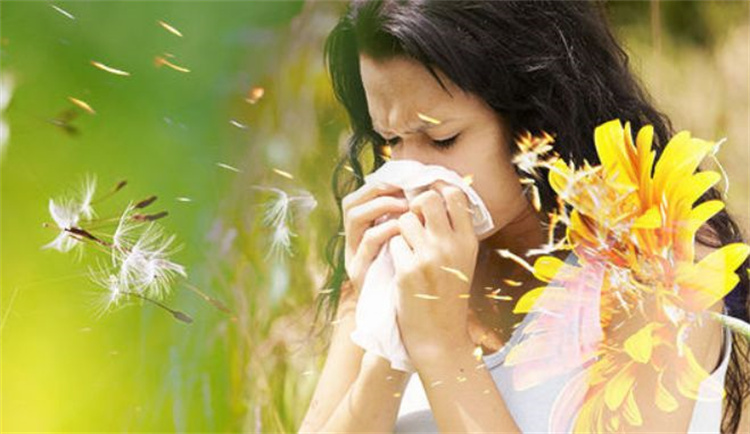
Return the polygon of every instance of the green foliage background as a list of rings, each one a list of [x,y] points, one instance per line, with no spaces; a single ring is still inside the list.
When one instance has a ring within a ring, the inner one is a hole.
[[[75,16],[72,20],[42,1],[3,1],[0,5],[0,72],[14,76],[11,103],[3,115],[12,133],[0,160],[1,200],[0,244],[2,341],[1,428],[2,432],[180,432],[297,431],[324,360],[325,339],[307,339],[315,294],[323,286],[325,241],[336,231],[336,212],[329,185],[335,158],[343,146],[347,130],[345,114],[333,99],[322,59],[323,40],[346,3],[289,1],[217,2],[70,1],[52,3]],[[633,68],[640,74],[660,108],[672,116],[675,126],[707,139],[729,138],[720,155],[732,179],[729,206],[748,229],[748,179],[750,39],[748,2],[627,2],[606,3],[612,22],[633,57]],[[158,194],[157,204],[171,214],[164,224],[185,246],[174,259],[187,266],[190,282],[233,307],[234,317],[218,311],[178,284],[167,303],[191,314],[196,322],[186,326],[150,305],[128,307],[96,320],[89,303],[96,288],[85,276],[93,251],[78,262],[72,256],[39,248],[56,235],[41,225],[48,220],[47,201],[76,185],[83,173],[97,174],[102,190],[125,178],[130,184],[100,210],[113,215],[129,200]],[[296,221],[293,256],[282,262],[267,260],[268,232],[260,223],[265,196],[250,188],[253,184],[311,191],[320,203],[308,218]],[[68,97],[84,99],[98,114],[82,114],[72,122],[81,132],[73,137],[49,121],[71,106]],[[173,62],[191,69],[189,73],[154,67],[153,58],[167,52],[175,55]],[[92,59],[131,72],[129,78],[108,74],[90,65]],[[263,86],[266,95],[255,105],[245,102],[246,93],[252,86]],[[169,22],[185,34],[181,39],[159,27],[157,20]],[[294,174],[293,181],[276,174],[273,167]],[[217,167],[219,161],[239,168],[239,173]],[[176,197],[190,197],[192,202],[177,202]]]

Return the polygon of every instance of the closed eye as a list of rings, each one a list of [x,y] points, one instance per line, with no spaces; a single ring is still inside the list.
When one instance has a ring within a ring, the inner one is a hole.
[[[456,135],[447,139],[441,140],[433,140],[432,142],[435,147],[442,149],[446,149],[450,147],[455,143],[457,139],[460,134],[456,134]],[[385,145],[388,145],[392,147],[397,145],[401,139],[400,137],[396,137],[389,139],[384,139],[383,137],[376,133],[377,138]]]

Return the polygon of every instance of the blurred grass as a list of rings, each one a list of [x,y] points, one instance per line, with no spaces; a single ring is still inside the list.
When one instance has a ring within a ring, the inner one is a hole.
[[[6,432],[128,431],[143,432],[297,432],[324,361],[326,338],[307,340],[316,289],[323,287],[323,247],[336,228],[336,215],[329,183],[335,157],[342,150],[347,129],[345,114],[333,99],[322,59],[322,44],[344,2],[68,2],[54,3],[77,17],[72,21],[42,2],[3,2],[0,6],[0,71],[12,73],[17,83],[6,116],[12,135],[0,167],[2,316],[8,314],[2,330],[1,431]],[[627,45],[632,61],[660,107],[672,117],[676,127],[707,139],[729,138],[719,155],[732,180],[729,205],[748,229],[748,81],[749,77],[748,2],[660,2],[659,26],[652,26],[653,5],[647,2],[609,2],[608,7],[614,26]],[[235,321],[179,287],[169,302],[197,319],[188,327],[150,306],[127,308],[95,321],[86,303],[93,286],[83,274],[86,262],[77,265],[71,256],[38,249],[54,235],[40,227],[47,217],[47,199],[76,184],[78,175],[96,172],[103,189],[125,177],[131,182],[122,196],[140,198],[154,193],[170,215],[165,224],[186,246],[174,259],[187,266],[191,282],[227,303],[236,313]],[[318,199],[318,209],[294,225],[293,256],[282,262],[267,261],[268,231],[261,226],[263,196],[252,185],[307,189]],[[47,121],[68,106],[68,95],[85,100],[97,110],[97,116],[82,115],[75,122],[82,134],[71,138]],[[154,55],[175,53],[175,63],[192,69],[189,74],[152,66]],[[132,77],[116,77],[91,67],[91,59],[132,72]],[[266,95],[255,105],[243,101],[250,86],[263,86]],[[186,35],[179,39],[157,25],[156,20],[166,20]],[[273,167],[293,174],[293,181],[272,172]],[[216,167],[217,161],[233,165],[238,173]],[[191,197],[192,203],[176,202],[179,196]],[[245,125],[245,130],[232,125],[231,119]]]

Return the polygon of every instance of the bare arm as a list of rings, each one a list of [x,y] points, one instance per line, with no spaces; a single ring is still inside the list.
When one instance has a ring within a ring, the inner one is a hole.
[[[467,345],[456,349],[449,354],[436,356],[431,358],[434,362],[429,365],[419,369],[419,374],[425,389],[435,420],[440,432],[481,432],[504,433],[521,433],[504,402],[491,375],[483,361],[477,359],[473,354],[474,346]]]
[[[367,352],[363,358],[361,370],[356,380],[340,403],[327,423],[321,428],[319,432],[332,433],[371,432],[393,432],[403,393],[410,375],[402,371],[390,369],[390,362],[380,356]]]
[[[329,349],[324,367],[312,398],[311,403],[299,429],[300,432],[311,432],[317,430],[326,422],[356,379],[361,367],[364,350],[352,342],[349,336],[355,328],[355,318],[356,296],[348,281],[342,288],[342,293]]]

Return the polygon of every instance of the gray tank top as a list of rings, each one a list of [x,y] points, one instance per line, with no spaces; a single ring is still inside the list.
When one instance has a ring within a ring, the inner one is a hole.
[[[520,332],[533,318],[534,311],[525,316],[520,326],[515,329],[509,340],[499,351],[483,356],[484,361],[510,413],[523,433],[547,433],[553,404],[568,380],[583,368],[553,378],[534,387],[519,391],[514,389],[512,380],[513,368],[503,363],[507,353],[525,335]],[[723,389],[724,381],[730,358],[732,339],[730,331],[725,325],[723,329],[724,342],[720,364],[701,385],[699,392],[700,399],[696,401],[688,433],[719,433],[722,413],[722,400],[710,398],[717,385]],[[395,433],[439,433],[431,411],[424,387],[418,375],[411,374],[404,393],[394,429]],[[575,327],[569,328],[577,334]],[[570,256],[566,262],[572,262]]]

